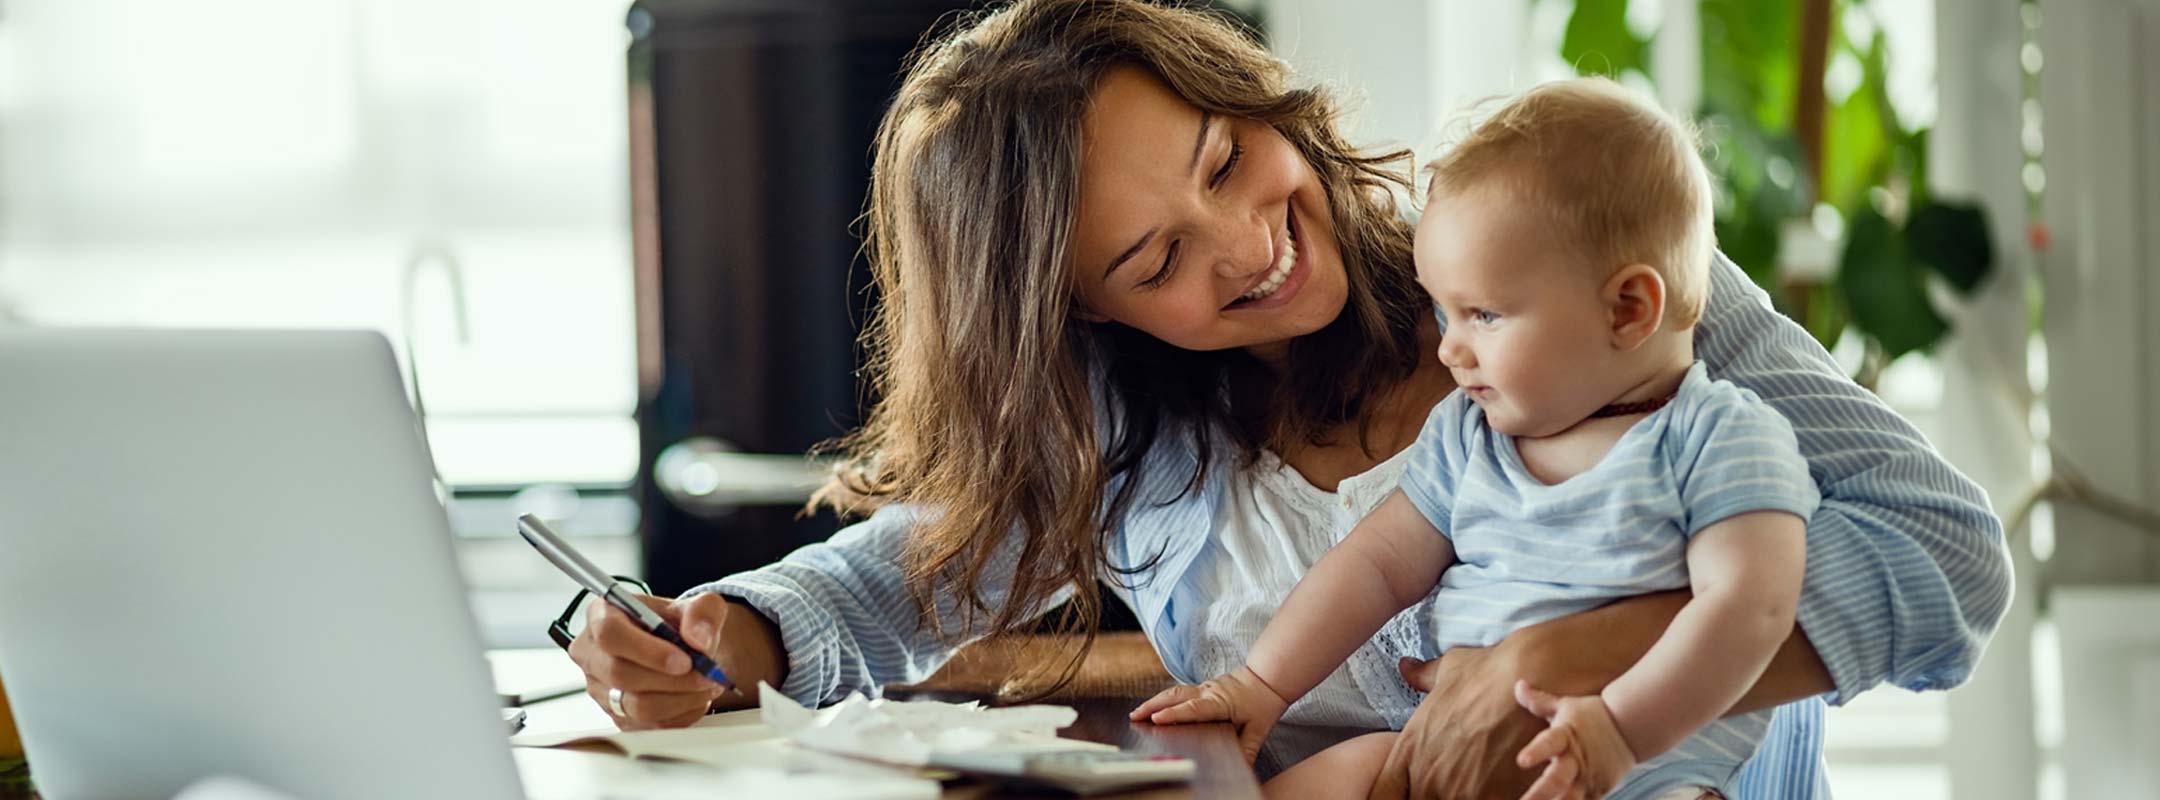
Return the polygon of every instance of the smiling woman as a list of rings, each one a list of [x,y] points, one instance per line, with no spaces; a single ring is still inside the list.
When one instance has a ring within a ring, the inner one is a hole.
[[[846,495],[950,509],[915,532],[909,570],[926,590],[941,576],[974,587],[1002,544],[980,532],[1021,529],[1032,553],[1012,585],[1013,599],[997,608],[962,606],[1002,631],[1041,612],[1061,586],[1090,583],[1109,566],[1099,543],[1133,501],[1141,463],[1167,422],[1200,444],[1201,461],[1179,478],[1197,486],[1219,442],[1248,459],[1266,447],[1289,449],[1326,443],[1430,359],[1416,333],[1426,304],[1410,270],[1410,229],[1390,199],[1409,165],[1407,152],[1363,156],[1340,139],[1334,105],[1318,90],[1292,87],[1288,68],[1220,18],[1137,3],[1025,3],[986,18],[972,36],[923,53],[880,130],[871,205],[870,249],[887,310],[865,334],[882,403],[843,447],[853,458],[840,473]],[[1085,593],[1070,607],[1077,627],[1090,630],[1096,611]],[[1105,430],[1094,419],[1102,403],[1133,423]],[[975,145],[996,142],[992,158]]]
[[[1099,610],[1082,586],[1103,579],[1134,613],[1171,675],[1193,681],[1239,659],[1298,578],[1396,483],[1410,439],[1453,384],[1437,355],[1439,325],[1413,278],[1410,224],[1389,199],[1409,170],[1401,154],[1363,155],[1346,146],[1325,93],[1293,86],[1286,66],[1235,25],[1189,6],[1122,0],[1025,0],[957,20],[914,58],[876,139],[866,249],[885,302],[863,335],[877,404],[866,427],[839,444],[844,466],[824,498],[868,518],[762,569],[723,577],[663,606],[745,686],[761,679],[804,704],[924,679],[967,640],[1014,629],[1070,598],[1063,622],[1091,636]],[[1887,680],[1918,686],[1962,681],[2001,610],[2006,581],[1998,529],[1983,498],[1876,399],[1844,378],[1806,334],[1773,312],[1732,263],[1719,258],[1697,350],[1708,367],[1791,415],[1825,499],[1811,525],[1800,624],[1741,708],[1780,706],[1762,752],[1735,786],[1741,795],[1800,796],[1819,784],[1821,693],[1850,695]],[[1593,692],[1643,655],[1685,599],[1651,594],[1522,629],[1488,650],[1456,648],[1411,679],[1397,659],[1437,656],[1416,612],[1396,617],[1284,720],[1292,724],[1402,730],[1376,783],[1379,795],[1467,796],[1526,781],[1511,758],[1536,731],[1508,694],[1518,676],[1567,694]],[[624,727],[690,724],[715,698],[655,655],[663,644],[617,625],[571,643],[596,702],[624,697]],[[1319,749],[1283,726],[1260,756],[1267,773]]]
[[[1326,194],[1316,173],[1278,131],[1256,120],[1224,117],[1189,105],[1149,73],[1136,67],[1118,67],[1106,73],[1082,126],[1090,157],[1084,160],[1071,261],[1088,318],[1128,325],[1178,348],[1196,351],[1254,348],[1279,368],[1290,339],[1321,329],[1339,314],[1349,290]],[[1189,160],[1169,143],[1189,135],[1194,141]],[[1299,219],[1315,235],[1299,239]]]

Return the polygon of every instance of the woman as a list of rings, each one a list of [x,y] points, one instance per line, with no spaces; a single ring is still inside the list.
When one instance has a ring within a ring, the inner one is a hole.
[[[1295,578],[1395,484],[1402,452],[1451,383],[1435,352],[1440,332],[1411,275],[1411,228],[1389,200],[1407,154],[1363,157],[1339,137],[1334,108],[1319,91],[1289,88],[1287,67],[1216,17],[1125,0],[1025,0],[971,22],[919,54],[880,130],[874,166],[868,242],[884,306],[865,337],[880,402],[865,427],[842,443],[847,457],[828,501],[870,517],[770,567],[722,579],[674,601],[651,599],[747,686],[763,679],[803,703],[926,677],[962,642],[1015,627],[1070,598],[1068,622],[1091,633],[1098,609],[1072,588],[1103,577],[1132,609],[1173,675],[1191,682],[1233,667]],[[1824,353],[1721,257],[1696,347],[1712,373],[1755,391],[1791,419],[1825,499],[1810,523],[1807,576],[1797,630],[1741,709],[1779,706],[1776,725],[1741,783],[1748,796],[1808,796],[1820,787],[1822,693],[1840,702],[1886,679],[1912,689],[1945,688],[1965,679],[2008,599],[2008,560],[1985,498],[1876,398],[1843,378]],[[1516,676],[1564,693],[1593,692],[1645,651],[1685,598],[1652,595],[1544,624],[1486,651],[1456,650],[1434,663],[1415,608],[1397,619],[1283,720],[1290,725],[1404,729],[1374,795],[1465,796],[1524,781],[1511,756],[1539,726],[1508,699]],[[602,611],[570,648],[595,698],[625,727],[681,725],[744,698],[716,696],[674,650]],[[1261,766],[1291,762],[1328,741],[1283,729]]]

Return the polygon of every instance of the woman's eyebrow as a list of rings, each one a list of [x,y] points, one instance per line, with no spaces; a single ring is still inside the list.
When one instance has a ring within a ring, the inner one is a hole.
[[[1196,169],[1207,138],[1208,132],[1214,120],[1214,114],[1204,109],[1201,113],[1201,119],[1188,166],[1188,176]]]

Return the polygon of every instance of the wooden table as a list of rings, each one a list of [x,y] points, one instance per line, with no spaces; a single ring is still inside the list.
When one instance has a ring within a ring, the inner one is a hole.
[[[1059,732],[1064,736],[1110,744],[1141,754],[1171,754],[1194,759],[1198,768],[1192,784],[1097,796],[1122,800],[1164,800],[1193,797],[1238,800],[1260,797],[1257,781],[1239,751],[1233,729],[1227,724],[1164,726],[1130,722],[1125,715],[1140,702],[1172,682],[1150,645],[1138,633],[1101,636],[1072,683],[1038,701],[1071,706],[1080,714],[1076,724]],[[1026,670],[1015,665],[1044,663],[1045,656],[1070,651],[1071,641],[1058,637],[1033,637],[1019,640],[981,643],[962,652],[935,677],[913,687],[892,687],[892,695],[947,700],[1013,698],[1031,684]],[[603,748],[549,749],[518,748],[514,753],[529,796],[543,800],[596,796],[670,766],[633,761]],[[579,695],[529,706],[532,723],[540,728],[568,730],[606,726],[607,718],[591,701]],[[972,800],[1012,796],[1044,797],[1041,793],[1017,795],[983,783],[964,782],[947,786],[944,797]]]
[[[1173,682],[1144,638],[1137,634],[1111,634],[1100,638],[1073,682],[1039,701],[1073,706],[1080,717],[1061,735],[1110,744],[1141,754],[1171,754],[1194,759],[1198,770],[1191,784],[1097,796],[1114,800],[1197,798],[1240,800],[1261,797],[1253,772],[1244,762],[1229,724],[1162,726],[1130,722],[1125,715],[1141,701]],[[538,800],[567,800],[602,797],[671,773],[695,780],[697,772],[714,773],[707,767],[635,761],[600,746],[564,748],[512,748],[527,795]],[[992,702],[1025,688],[1027,671],[1015,665],[1041,663],[1046,654],[1069,652],[1074,643],[1059,637],[1034,637],[1020,640],[982,643],[963,651],[934,678],[912,687],[894,687],[894,694],[943,699],[980,699]],[[581,694],[528,705],[529,730],[587,730],[612,724],[595,704]],[[942,796],[970,800],[1013,796],[1044,797],[1042,793],[1016,794],[982,782],[949,784]]]

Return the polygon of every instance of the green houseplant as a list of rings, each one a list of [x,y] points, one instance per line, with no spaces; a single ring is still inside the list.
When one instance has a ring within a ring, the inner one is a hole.
[[[1718,200],[1716,227],[1720,245],[1789,314],[1828,348],[1850,328],[1862,337],[1867,355],[1857,379],[1871,386],[1882,367],[1903,354],[1929,349],[1949,331],[1929,296],[1928,284],[1935,279],[1965,294],[1982,283],[1995,262],[1984,212],[1975,204],[1934,197],[1927,188],[1928,129],[1906,126],[1887,93],[1886,39],[1879,24],[1863,42],[1848,36],[1842,15],[1870,13],[1865,0],[1701,0],[1700,9],[1702,96],[1695,115],[1702,126]],[[1640,75],[1655,82],[1649,55],[1652,38],[1629,29],[1626,0],[1575,0],[1559,53],[1582,74]],[[1794,269],[1793,233],[1832,229],[1834,262],[1826,273]],[[1859,81],[1840,96],[1827,95],[1824,77],[1834,56],[1859,63]],[[1817,225],[1811,222],[1826,215],[1843,225]]]

